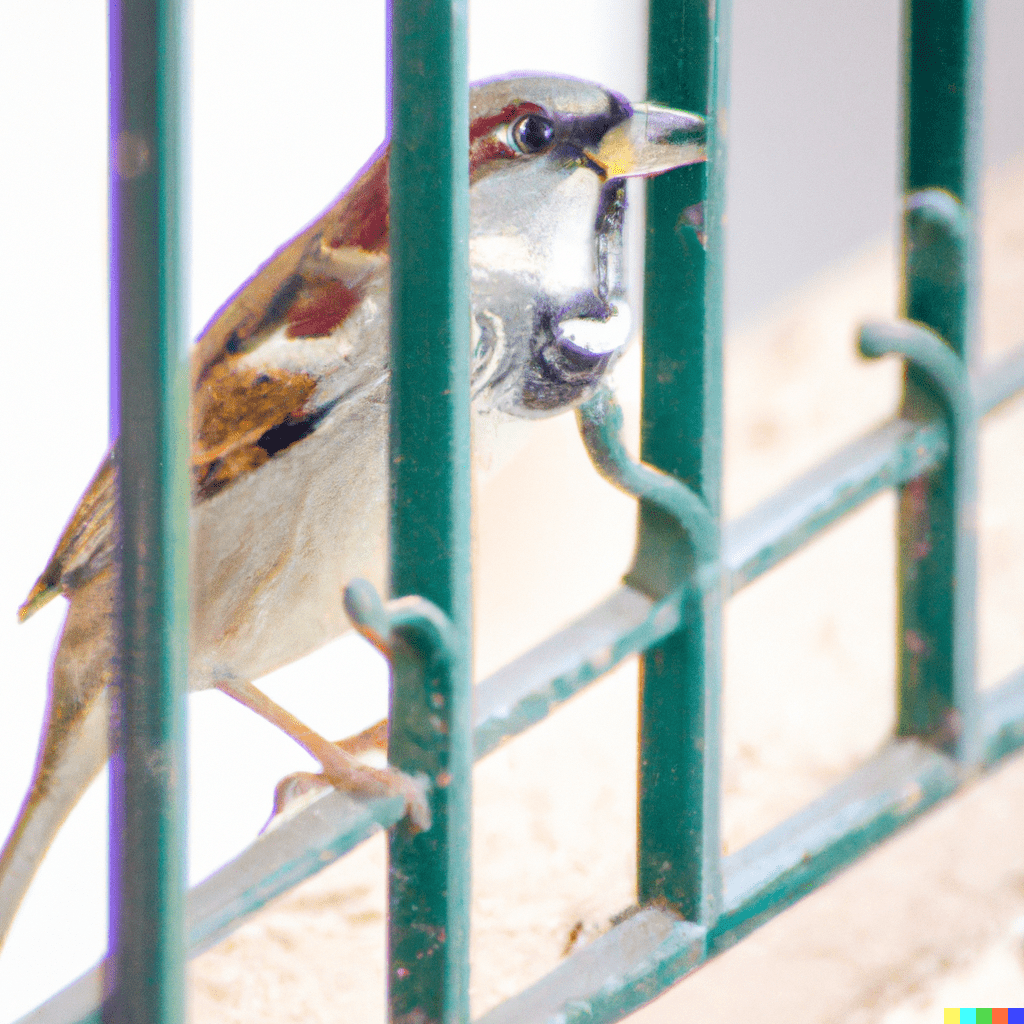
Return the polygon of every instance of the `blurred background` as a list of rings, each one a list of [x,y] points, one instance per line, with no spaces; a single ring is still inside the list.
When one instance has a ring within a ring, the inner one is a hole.
[[[48,660],[63,612],[57,601],[20,629],[13,618],[107,445],[106,168],[106,12],[103,5],[75,0],[39,0],[31,5],[7,5],[0,54],[2,161],[0,165],[0,284],[6,316],[3,362],[0,618],[0,833],[6,833],[29,780],[43,707]],[[892,246],[899,173],[897,146],[900,13],[896,0],[823,5],[815,0],[734,0],[726,280],[728,330],[735,348],[824,274]],[[261,0],[203,0],[194,11],[192,321],[194,333],[254,268],[334,198],[383,138],[385,99],[384,6],[362,0],[294,0],[284,7]],[[72,815],[37,879],[0,959],[0,1022],[12,1021],[98,960],[105,945],[105,776]],[[470,77],[531,68],[592,78],[637,100],[644,95],[645,5],[623,0],[554,4],[547,0],[472,0]],[[274,781],[308,762],[289,741],[217,693],[192,697],[191,875],[201,879],[245,845],[264,822]],[[383,714],[386,687],[381,667],[357,642],[346,638],[268,682],[267,689],[312,724],[341,737]],[[1019,73],[1024,7],[1018,0],[990,0],[986,17],[984,165],[1003,168],[1024,152],[1024,76]],[[512,637],[483,638],[480,659],[494,662],[557,625],[549,619]],[[620,543],[608,542],[608,582],[626,565],[630,508],[621,504],[610,515],[627,526]],[[744,479],[777,485],[785,459],[759,478],[764,452]],[[491,573],[482,601],[500,604],[501,576]],[[506,477],[502,503],[515,505],[518,484]],[[743,507],[759,495],[738,485],[734,502]],[[536,601],[537,616],[553,602]]]

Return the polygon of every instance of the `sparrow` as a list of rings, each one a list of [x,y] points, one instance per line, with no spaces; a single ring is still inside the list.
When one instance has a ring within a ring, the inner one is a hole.
[[[389,381],[388,148],[385,142],[336,201],[318,218],[273,254],[213,317],[192,348],[189,689],[217,688],[282,729],[319,761],[329,782],[358,794],[403,794],[414,822],[426,827],[424,797],[418,783],[390,767],[374,768],[355,757],[366,737],[349,744],[329,742],[262,693],[252,681],[326,644],[350,627],[343,608],[343,583],[359,576],[386,591]],[[470,88],[469,168],[471,300],[471,392],[475,420],[549,416],[591,396],[618,357],[632,333],[624,279],[623,240],[627,177],[652,175],[704,159],[704,121],[697,115],[629,101],[599,85],[561,76],[512,75],[476,84]],[[90,483],[18,615],[22,622],[59,593],[68,599],[67,614],[53,660],[45,721],[32,782],[0,857],[0,945],[45,852],[70,811],[108,759],[109,687],[115,674],[115,631],[117,443]]]

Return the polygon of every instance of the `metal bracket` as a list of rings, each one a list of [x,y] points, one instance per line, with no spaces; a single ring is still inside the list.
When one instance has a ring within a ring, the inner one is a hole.
[[[433,602],[418,596],[406,596],[384,604],[373,585],[363,579],[355,579],[345,587],[344,598],[345,610],[357,631],[391,661],[396,649],[396,641],[402,641],[419,654],[425,663],[438,667],[449,664],[453,661],[460,644],[458,634],[449,617]]]
[[[941,407],[949,433],[949,453],[944,482],[938,486],[942,500],[929,498],[923,484],[914,492],[907,492],[906,511],[901,517],[901,571],[906,583],[913,584],[924,570],[924,563],[937,557],[948,563],[940,584],[926,587],[919,597],[902,595],[899,614],[900,688],[900,735],[919,735],[954,753],[958,761],[969,770],[981,756],[975,673],[976,496],[977,409],[967,362],[934,330],[908,319],[890,323],[864,324],[859,335],[859,352],[872,359],[888,354],[900,354],[916,372],[904,406],[912,406],[922,398]],[[946,598],[935,590],[951,590]]]
[[[394,767],[412,776],[425,775],[430,783],[427,799],[432,825],[426,832],[414,829],[406,819],[396,824],[389,837],[389,949],[388,998],[392,1020],[468,1020],[468,1009],[452,1009],[469,991],[457,978],[468,969],[469,873],[469,814],[472,767],[471,696],[458,677],[464,657],[460,635],[451,619],[436,605],[421,596],[404,597],[384,605],[371,583],[356,579],[345,589],[345,607],[358,631],[389,659],[391,667],[391,696],[388,726],[389,760]]]
[[[456,661],[460,640],[453,623],[437,605],[420,596],[406,596],[384,604],[373,585],[362,579],[356,579],[345,588],[344,603],[346,611],[358,632],[383,654],[391,667],[391,691],[418,695],[415,700],[399,702],[403,712],[399,721],[394,718],[394,699],[389,724],[391,734],[399,727],[412,742],[413,764],[402,764],[402,770],[413,774],[426,773],[434,785],[444,785],[449,767],[443,753],[450,730],[445,699],[441,693],[442,681]]]
[[[963,441],[972,442],[977,419],[970,376],[965,363],[939,335],[925,325],[907,320],[892,322],[870,322],[861,327],[858,342],[859,353],[870,359],[890,354],[900,355],[923,372],[932,386],[930,392],[940,404],[948,419],[951,435],[950,451],[953,456],[963,451]]]
[[[656,599],[681,598],[688,585],[702,591],[717,578],[717,523],[707,505],[692,489],[673,477],[632,458],[622,440],[623,413],[610,388],[603,387],[577,409],[577,422],[584,446],[597,471],[614,486],[657,509],[662,515],[655,517],[656,527],[639,533],[633,564],[625,576],[625,583]]]

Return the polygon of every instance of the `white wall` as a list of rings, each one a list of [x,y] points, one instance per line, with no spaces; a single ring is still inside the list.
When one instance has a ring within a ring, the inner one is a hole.
[[[819,270],[895,229],[894,204],[900,173],[897,134],[900,107],[897,63],[900,47],[900,0],[865,0],[825,3],[816,0],[734,0],[727,282],[729,318],[736,324],[753,319],[765,306]],[[988,166],[1000,164],[1024,148],[1024,77],[1019,70],[1024,36],[1024,5],[1017,0],[990,0],[984,22],[985,84],[984,160]]]

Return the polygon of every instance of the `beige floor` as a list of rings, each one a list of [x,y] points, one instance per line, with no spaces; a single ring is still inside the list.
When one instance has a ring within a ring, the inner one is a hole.
[[[938,1020],[942,1005],[1024,1005],[1021,928],[1024,917],[1024,760],[1019,758],[893,840],[635,1016],[641,1022],[783,1021],[906,1024]],[[731,602],[726,616],[725,847],[733,851],[841,778],[883,740],[892,721],[892,500],[883,496]],[[635,667],[627,666],[479,765],[475,778],[473,1005],[477,1014],[549,970],[565,954],[572,933],[585,942],[632,900],[630,870],[634,837]],[[893,360],[866,365],[853,354],[854,326],[865,318],[891,316],[895,303],[893,255],[878,250],[821,279],[746,335],[731,340],[727,356],[726,505],[733,517],[850,438],[887,416],[896,400],[898,369]],[[613,584],[629,559],[633,504],[608,489],[585,464],[570,419],[544,424],[517,459],[497,476],[479,500],[478,669],[486,672],[589,605]],[[383,1021],[383,845],[379,837],[295,891],[193,965],[194,1020],[204,1023]],[[983,435],[981,527],[981,679],[989,686],[1024,660],[1024,405],[997,415]],[[1024,165],[1018,165],[987,193],[984,335],[988,355],[1024,341]],[[622,372],[623,395],[635,394],[635,367]]]

